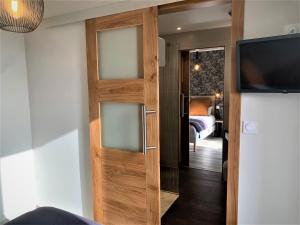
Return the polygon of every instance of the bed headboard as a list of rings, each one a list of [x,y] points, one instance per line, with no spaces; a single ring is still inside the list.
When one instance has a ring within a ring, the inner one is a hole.
[[[214,105],[214,96],[191,96],[190,99],[190,115],[193,116],[207,116],[208,114],[208,109],[209,107]]]

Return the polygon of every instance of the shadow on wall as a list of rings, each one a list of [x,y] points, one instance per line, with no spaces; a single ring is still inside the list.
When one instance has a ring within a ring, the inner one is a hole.
[[[10,219],[35,207],[35,182],[33,166],[33,159],[31,129],[29,103],[27,80],[24,39],[23,35],[2,31],[0,31],[0,44],[1,50],[0,71],[1,99],[0,103],[1,115],[1,147],[0,145],[1,152],[0,156],[1,164],[0,173],[1,171],[1,209],[2,213],[6,218]]]
[[[89,113],[87,81],[85,29],[84,23],[77,23],[71,25],[40,29],[27,35],[25,39],[30,101],[31,118],[33,142],[33,148],[35,152],[37,177],[37,185],[39,190],[38,205],[55,205],[69,211],[92,218],[91,188],[91,173],[89,143]]]
[[[2,172],[1,176],[2,208],[6,218],[10,219],[22,212],[21,207],[28,211],[31,207],[23,207],[29,200],[32,207],[48,205],[58,207],[86,217],[92,217],[91,176],[89,140],[88,100],[85,37],[85,27],[83,22],[71,25],[45,29],[41,28],[35,32],[23,36],[1,31],[1,65],[0,69],[1,81],[1,164]],[[26,45],[25,53],[24,36]]]
[[[84,22],[72,25],[45,29],[41,28],[34,33],[22,35],[1,31],[1,68],[0,72],[1,78],[1,164],[2,172],[1,176],[2,208],[6,217],[10,219],[19,214],[18,203],[22,208],[30,196],[33,207],[46,205],[55,206],[88,217],[92,217],[89,140],[88,99],[86,67],[85,31]],[[26,51],[25,53],[24,36],[26,44]],[[26,193],[30,190],[30,195]],[[15,172],[19,170],[19,174]]]
[[[0,107],[1,111],[1,152],[0,156],[1,158],[23,152],[32,149],[32,143],[30,117],[29,100],[27,82],[27,78],[25,54],[24,39],[22,35],[18,35],[4,31],[0,31],[1,40],[0,38],[1,56],[0,66],[1,92],[1,103]]]

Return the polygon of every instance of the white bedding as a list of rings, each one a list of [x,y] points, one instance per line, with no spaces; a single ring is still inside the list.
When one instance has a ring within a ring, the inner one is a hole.
[[[207,128],[203,130],[199,132],[198,131],[198,135],[196,135],[196,141],[197,143],[207,137],[215,131],[215,122],[216,120],[214,116],[212,115],[208,115],[210,116],[190,116],[191,119],[201,120],[205,125],[206,127]]]
[[[214,126],[215,124],[216,119],[215,118],[213,115],[208,115],[210,116],[190,116],[191,120],[192,119],[200,120],[204,122],[207,128],[210,128]]]

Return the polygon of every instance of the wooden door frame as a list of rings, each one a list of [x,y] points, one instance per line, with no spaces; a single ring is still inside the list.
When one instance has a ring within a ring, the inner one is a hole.
[[[238,221],[238,194],[239,172],[239,156],[240,148],[241,106],[241,95],[237,90],[236,79],[237,81],[236,66],[236,41],[243,38],[244,26],[244,12],[245,0],[232,0],[232,18],[231,37],[232,59],[231,66],[231,77],[229,99],[229,129],[228,152],[228,169],[227,188],[226,223],[228,225],[237,225]],[[231,2],[228,0],[186,0],[180,2],[172,3],[159,6],[159,15],[187,10],[229,3]]]
[[[245,0],[232,0],[232,19],[231,42],[232,48],[231,79],[229,103],[229,129],[228,152],[228,168],[227,189],[226,225],[236,225],[238,222],[238,195],[239,173],[239,167],[240,139],[241,115],[241,96],[237,89],[236,57],[236,42],[243,38],[244,30],[244,12]]]

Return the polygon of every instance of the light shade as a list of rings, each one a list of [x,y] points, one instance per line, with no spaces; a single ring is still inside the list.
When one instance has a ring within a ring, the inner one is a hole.
[[[197,71],[202,71],[202,68],[201,64],[197,63],[194,65],[194,70]]]
[[[13,32],[21,33],[25,33],[34,31],[38,27],[41,22],[43,18],[44,10],[44,4],[43,0],[0,0],[0,29]]]

